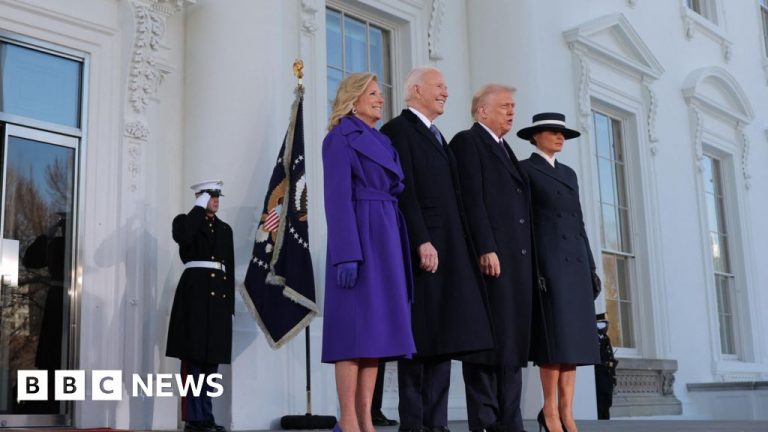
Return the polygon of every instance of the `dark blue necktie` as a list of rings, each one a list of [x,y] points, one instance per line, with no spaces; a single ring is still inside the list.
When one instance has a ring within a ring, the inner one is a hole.
[[[443,143],[442,136],[438,128],[433,124],[429,127],[430,130],[437,140],[441,147]]]

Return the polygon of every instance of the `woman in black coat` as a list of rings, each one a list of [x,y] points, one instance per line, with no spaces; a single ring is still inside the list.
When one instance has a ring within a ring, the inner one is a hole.
[[[577,431],[572,409],[577,365],[598,364],[600,359],[595,321],[594,297],[599,291],[599,280],[584,227],[576,174],[571,168],[555,160],[555,154],[561,151],[565,140],[578,137],[580,132],[566,128],[564,115],[557,113],[542,113],[534,116],[532,126],[520,130],[517,135],[535,145],[536,149],[529,159],[519,163],[530,181],[535,247],[539,277],[544,279],[543,310],[546,340],[533,340],[532,345],[532,360],[539,365],[544,397],[544,406],[538,417],[539,424],[547,431]]]

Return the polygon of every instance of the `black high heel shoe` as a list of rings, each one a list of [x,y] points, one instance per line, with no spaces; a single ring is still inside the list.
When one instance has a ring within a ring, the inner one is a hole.
[[[549,428],[547,427],[543,412],[543,409],[538,413],[537,420],[539,427],[539,432],[543,431],[542,430],[542,428],[545,432],[549,432]]]

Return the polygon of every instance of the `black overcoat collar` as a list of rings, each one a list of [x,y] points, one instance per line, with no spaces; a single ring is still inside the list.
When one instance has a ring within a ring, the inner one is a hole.
[[[443,136],[442,139],[443,142],[439,142],[422,120],[414,113],[410,109],[406,108],[401,112],[401,116],[413,125],[413,127],[431,143],[440,155],[447,158],[444,148],[445,143]]]
[[[510,174],[520,182],[525,183],[521,173],[515,156],[513,152],[506,142],[502,140],[504,144],[500,144],[494,140],[492,136],[488,132],[478,121],[472,126],[472,130],[481,137],[484,145],[487,145],[493,155],[501,160],[504,166]],[[509,154],[505,154],[505,148],[507,153]]]
[[[572,182],[567,174],[565,166],[556,160],[554,167],[547,162],[542,156],[534,152],[530,157],[531,165],[540,172],[563,184],[572,190],[576,190],[577,186]]]

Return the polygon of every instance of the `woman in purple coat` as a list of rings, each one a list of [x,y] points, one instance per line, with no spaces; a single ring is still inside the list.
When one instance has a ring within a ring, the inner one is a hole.
[[[329,132],[323,143],[325,205],[328,239],[322,362],[335,363],[335,373],[341,413],[338,427],[345,432],[373,432],[370,410],[379,359],[409,356],[415,352],[410,320],[411,279],[406,228],[397,204],[397,196],[404,189],[403,176],[397,153],[388,138],[373,127],[381,117],[384,102],[375,75],[367,73],[349,75],[339,85],[329,124]]]

